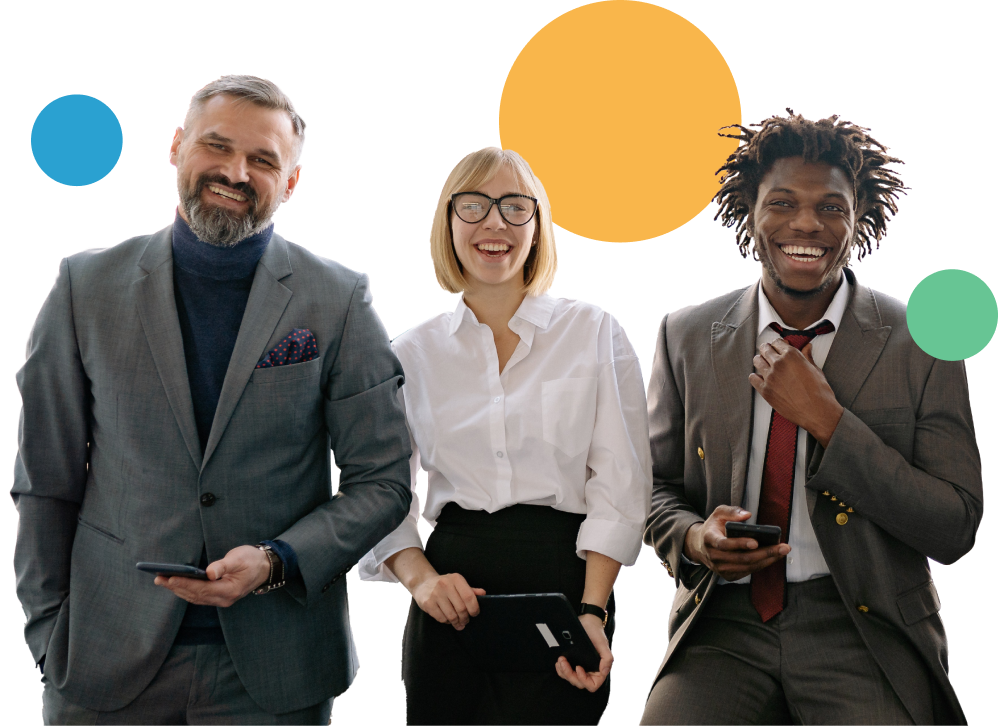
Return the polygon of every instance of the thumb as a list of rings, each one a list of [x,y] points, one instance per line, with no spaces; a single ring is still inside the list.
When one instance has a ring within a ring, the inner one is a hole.
[[[225,575],[229,570],[224,560],[219,560],[207,565],[206,572],[209,580],[213,581],[219,579]]]
[[[484,596],[487,594],[486,593],[485,589],[481,588],[472,588],[473,592],[478,596]]]
[[[811,341],[802,348],[801,352],[809,362],[815,365],[812,355],[812,345]]]
[[[741,521],[748,520],[752,515],[750,512],[742,508],[743,507],[731,506],[725,517],[725,521]]]

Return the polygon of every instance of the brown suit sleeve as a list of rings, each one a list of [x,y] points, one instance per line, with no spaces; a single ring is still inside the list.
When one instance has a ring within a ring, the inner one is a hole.
[[[676,577],[677,584],[684,580],[689,584],[693,572],[684,572],[682,556],[685,535],[691,525],[705,520],[686,499],[684,480],[685,424],[685,409],[672,366],[669,348],[669,317],[665,316],[659,331],[652,371],[647,394],[651,452],[653,465],[653,484],[652,505],[643,541],[653,547],[658,555]]]

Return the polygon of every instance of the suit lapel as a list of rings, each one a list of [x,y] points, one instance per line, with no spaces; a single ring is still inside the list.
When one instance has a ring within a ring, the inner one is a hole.
[[[877,361],[891,332],[891,326],[884,326],[872,290],[858,284],[853,273],[845,268],[844,273],[852,287],[849,301],[822,370],[838,402],[845,408],[849,409]],[[824,448],[809,434],[806,462],[819,462],[824,454]],[[811,490],[806,494],[811,516],[814,511],[818,498]]]
[[[753,370],[758,321],[758,283],[748,289],[729,310],[722,320],[711,325],[711,354],[718,394],[721,398],[721,420],[718,424],[722,430],[729,432],[732,460],[730,501],[732,505],[740,506],[745,486],[749,452],[754,391],[747,377]]]
[[[201,467],[202,455],[193,410],[180,327],[174,294],[172,253],[171,252],[172,228],[168,227],[152,236],[138,264],[147,274],[135,283],[138,314],[163,386],[187,448],[197,468]]]
[[[823,372],[839,403],[846,408],[850,407],[878,359],[891,332],[891,326],[882,326],[881,317],[872,290],[858,284],[852,272],[845,268],[848,281],[852,286],[850,300],[842,318],[823,368]]]
[[[245,311],[226,374],[202,462],[203,467],[210,458],[224,433],[252,373],[263,354],[292,296],[292,291],[279,281],[292,273],[286,240],[274,233],[257,267]]]

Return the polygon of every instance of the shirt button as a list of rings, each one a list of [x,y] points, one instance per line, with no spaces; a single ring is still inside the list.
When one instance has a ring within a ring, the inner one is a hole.
[[[502,451],[498,451],[497,450],[496,455],[498,458],[502,458],[503,457],[503,453]]]
[[[793,557],[788,557],[787,560],[787,564],[793,564]]]
[[[216,500],[216,496],[212,493],[207,492],[200,496],[200,501],[201,505],[205,507],[209,507],[213,505]]]
[[[502,397],[498,396],[493,399],[494,404],[495,403],[499,403]]]

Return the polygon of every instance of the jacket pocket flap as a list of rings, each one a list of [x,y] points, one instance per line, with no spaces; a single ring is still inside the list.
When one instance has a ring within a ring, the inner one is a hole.
[[[890,425],[910,425],[915,424],[916,420],[913,409],[909,407],[873,409],[858,411],[852,411],[863,423],[869,427]]]
[[[940,611],[940,601],[933,581],[929,580],[928,582],[909,591],[897,596],[896,601],[902,616],[906,625],[912,625]]]

